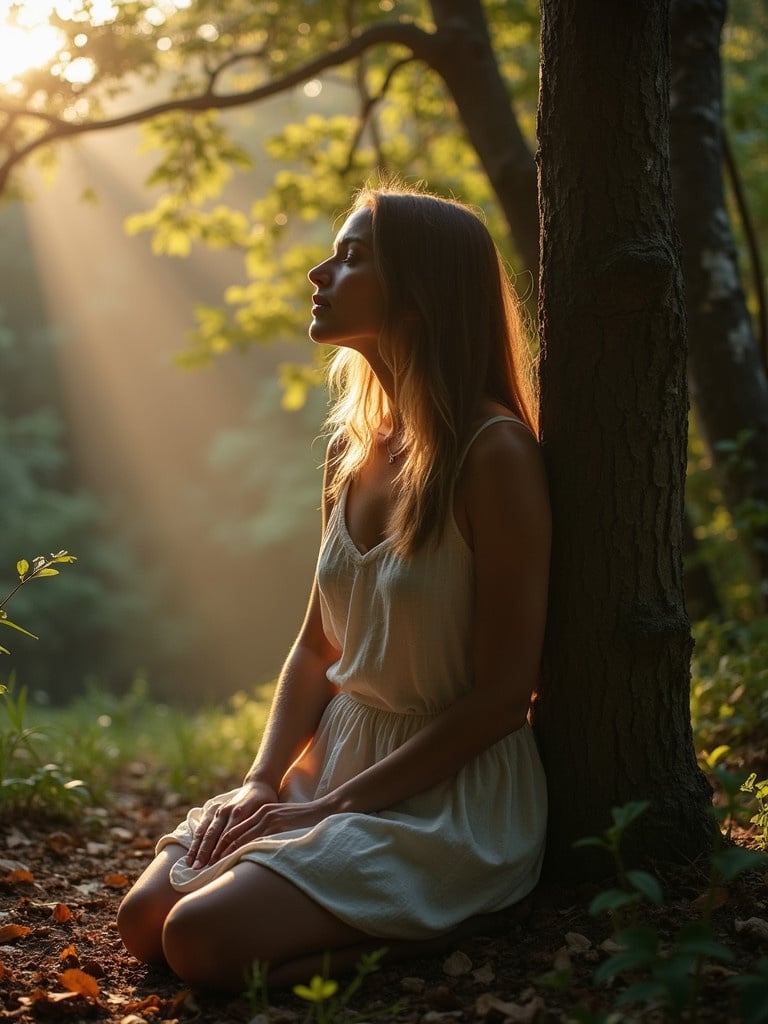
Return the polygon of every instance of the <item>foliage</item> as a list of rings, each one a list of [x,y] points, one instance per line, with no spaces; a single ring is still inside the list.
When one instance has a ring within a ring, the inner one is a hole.
[[[697,549],[686,556],[686,568],[692,569],[703,563],[710,573],[725,616],[747,622],[758,614],[762,604],[758,573],[751,556],[755,543],[755,532],[765,524],[768,511],[762,504],[754,501],[729,510],[724,497],[721,484],[713,470],[711,458],[699,434],[695,419],[690,417],[686,488],[686,508],[693,525]],[[722,454],[722,470],[733,475],[750,474],[754,469],[744,451],[750,436],[746,433],[731,441],[722,441],[716,446]]]
[[[729,12],[723,35],[722,54],[724,78],[724,110],[726,125],[749,203],[764,267],[768,264],[768,156],[764,145],[768,124],[768,7],[764,0],[730,0],[728,7]],[[751,277],[744,257],[743,278],[749,290]],[[753,289],[750,298],[751,312],[756,313],[755,296]],[[740,219],[734,215],[733,222],[738,230]],[[740,243],[740,252],[745,253],[745,247]]]
[[[270,700],[269,686],[250,697],[241,692],[232,696],[226,706],[205,708],[191,713],[156,702],[151,697],[146,679],[138,675],[128,691],[121,696],[93,684],[64,709],[37,706],[29,700],[26,688],[4,695],[7,723],[0,727],[0,750],[6,751],[1,774],[21,779],[47,763],[55,763],[65,783],[80,779],[94,802],[108,805],[123,773],[137,774],[148,793],[161,793],[167,799],[186,803],[238,784],[250,764],[264,728]],[[59,816],[68,814],[66,800],[59,805],[53,797],[40,809]],[[3,799],[0,794],[0,814],[3,810]],[[16,797],[25,795],[16,787]]]
[[[387,1007],[373,1014],[368,1011],[363,1018],[349,1012],[348,1005],[368,975],[378,970],[387,950],[383,948],[372,952],[362,954],[352,979],[340,994],[338,982],[329,977],[329,963],[327,954],[324,960],[322,974],[313,976],[308,983],[294,986],[293,993],[309,1004],[303,1024],[337,1024],[342,1021],[346,1024],[351,1024],[396,1014],[399,1007]],[[267,1024],[272,1020],[267,983],[268,972],[267,966],[256,961],[245,981],[245,995],[250,1005],[253,1016]]]
[[[35,635],[9,619],[5,607],[24,585],[34,580],[58,575],[60,571],[52,566],[63,564],[72,564],[77,558],[63,549],[57,553],[51,553],[49,559],[41,555],[34,558],[31,565],[26,559],[20,559],[16,564],[16,570],[19,578],[19,582],[0,603],[0,625],[12,628],[27,636],[37,639]],[[5,648],[0,645],[0,653],[7,654],[11,653]]]
[[[768,720],[768,618],[759,618],[750,622],[705,620],[694,626],[695,647],[692,661],[691,702],[692,721],[698,749],[711,751],[725,743],[734,743],[764,736]]]
[[[734,959],[733,953],[716,938],[712,924],[712,914],[717,886],[733,882],[742,872],[764,869],[768,863],[764,855],[719,841],[711,854],[709,885],[700,919],[683,924],[671,941],[663,940],[654,927],[641,921],[638,909],[642,899],[660,907],[664,900],[658,880],[648,872],[628,870],[622,860],[621,845],[626,829],[640,818],[649,805],[644,802],[637,802],[612,810],[613,824],[599,837],[589,837],[578,842],[576,846],[596,846],[608,852],[613,859],[619,886],[596,895],[589,912],[597,916],[608,911],[613,925],[615,950],[599,965],[594,975],[595,984],[612,984],[622,979],[627,985],[616,997],[615,1008],[624,1010],[629,1007],[662,1010],[664,1019],[695,1022],[698,1018],[703,972],[707,962],[731,963]],[[731,981],[739,987],[744,1020],[764,1021],[766,986],[765,961],[758,961],[753,972]],[[720,781],[725,785],[726,803],[717,813],[720,820],[729,822],[738,811],[737,784],[727,773],[720,773]],[[584,1022],[594,1020],[587,1010],[576,1017]]]
[[[0,696],[0,817],[23,813],[39,813],[54,817],[73,817],[91,800],[89,790],[83,781],[70,775],[63,765],[46,760],[46,751],[50,738],[47,729],[30,725],[28,721],[27,691],[23,687],[16,693],[13,679],[8,687],[3,687]]]

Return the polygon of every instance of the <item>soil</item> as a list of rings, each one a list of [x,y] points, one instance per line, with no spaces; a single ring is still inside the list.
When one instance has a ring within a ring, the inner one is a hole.
[[[181,810],[147,798],[147,793],[128,783],[109,811],[84,816],[77,824],[23,819],[0,825],[0,1019],[26,1024],[51,1019],[139,1024],[146,1021],[217,1024],[266,1024],[263,1008],[242,995],[237,997],[189,992],[168,969],[142,966],[123,950],[114,921],[121,896],[150,859],[155,838],[177,822]],[[439,953],[388,965],[368,977],[349,1004],[357,1021],[379,1020],[418,1024],[482,1021],[545,1022],[575,1019],[596,1021],[611,1010],[627,981],[595,985],[592,973],[610,953],[611,927],[605,916],[592,917],[586,909],[599,887],[586,885],[573,889],[540,888],[523,906],[486,919],[471,931],[453,937]],[[768,955],[768,874],[753,873],[718,891],[713,920],[716,937],[736,955],[730,964],[709,963],[704,969],[697,1021],[724,1024],[741,1020],[734,988],[727,980]],[[707,874],[694,866],[669,872],[662,879],[666,904],[643,912],[646,921],[665,943],[687,922],[700,919]],[[312,1005],[290,993],[269,992],[269,1017],[274,1024],[304,1021]],[[659,1012],[636,1009],[623,1020],[661,1020]],[[754,838],[743,832],[736,837],[740,844],[756,846]],[[549,974],[561,987],[542,981]]]

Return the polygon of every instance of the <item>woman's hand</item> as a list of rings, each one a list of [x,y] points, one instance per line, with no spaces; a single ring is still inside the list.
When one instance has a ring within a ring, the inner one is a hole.
[[[196,830],[192,845],[187,855],[187,863],[197,868],[203,867],[218,859],[226,848],[232,845],[234,833],[265,805],[275,805],[278,799],[276,790],[265,782],[257,781],[243,784],[229,799],[209,808]]]
[[[265,803],[248,818],[228,829],[222,835],[211,857],[214,860],[226,855],[248,842],[261,837],[275,835],[300,829],[310,828],[335,812],[326,798],[302,803]]]

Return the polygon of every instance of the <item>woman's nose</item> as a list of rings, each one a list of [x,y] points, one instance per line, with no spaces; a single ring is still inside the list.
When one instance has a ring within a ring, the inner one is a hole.
[[[322,263],[312,268],[308,273],[308,278],[313,285],[318,285],[328,280],[328,262],[327,260]]]

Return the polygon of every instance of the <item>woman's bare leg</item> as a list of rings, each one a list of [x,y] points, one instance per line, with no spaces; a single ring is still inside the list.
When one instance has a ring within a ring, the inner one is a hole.
[[[170,885],[169,876],[172,865],[187,852],[181,844],[172,844],[165,847],[145,870],[123,900],[118,911],[117,922],[119,932],[126,949],[139,960],[146,963],[163,962],[162,932],[169,910],[184,896]]]
[[[201,889],[182,897],[168,911],[162,935],[162,948],[169,966],[188,984],[202,988],[241,989],[255,961],[269,965],[269,977],[277,986],[308,980],[307,968],[321,964],[323,951],[337,951],[342,955],[336,967],[353,966],[363,949],[385,944],[346,924],[321,907],[290,882],[265,867],[249,862],[241,862]],[[349,947],[351,962],[345,965],[344,949]],[[290,968],[295,960],[297,971]]]

